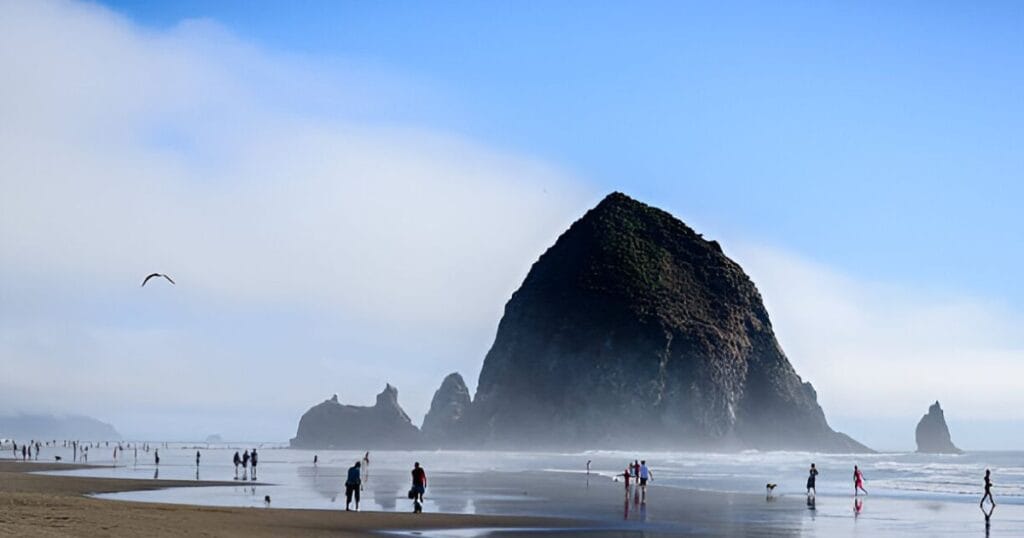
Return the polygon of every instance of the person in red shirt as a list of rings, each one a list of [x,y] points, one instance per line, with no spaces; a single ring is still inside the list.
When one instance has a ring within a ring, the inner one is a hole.
[[[427,478],[424,469],[421,467],[419,462],[415,462],[412,472],[412,489],[414,504],[414,513],[420,513],[422,510],[422,503],[427,483]]]

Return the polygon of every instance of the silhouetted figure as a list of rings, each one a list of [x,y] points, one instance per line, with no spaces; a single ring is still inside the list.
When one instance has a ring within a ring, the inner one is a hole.
[[[346,505],[346,511],[350,511],[350,505],[354,494],[357,512],[359,510],[360,490],[362,486],[361,471],[361,464],[358,460],[353,466],[348,469],[345,485]]]
[[[235,471],[235,475],[233,479],[238,480],[239,476],[238,475],[239,467],[241,463],[241,458],[237,450],[234,454],[233,460]]]
[[[812,463],[810,467],[809,474],[806,485],[808,498],[811,498],[816,495],[816,476],[819,474],[814,463]]]
[[[244,450],[242,458],[242,465],[243,473],[242,480],[248,480],[248,469],[250,457],[248,450]]]
[[[862,491],[866,496],[868,493],[863,485],[864,481],[863,475],[862,473],[857,465],[855,465],[853,475],[855,487],[855,496],[859,495],[859,492]]]
[[[197,470],[200,465],[201,455],[199,450],[197,450],[195,460],[196,460],[196,464]]]
[[[154,450],[154,455],[155,465],[159,466],[160,462],[160,458],[158,449],[156,450]]]
[[[363,480],[367,482],[369,478],[370,460],[370,451],[366,451],[362,463]]]
[[[588,460],[586,464],[586,470],[588,476],[590,473],[591,464],[592,460]]]
[[[987,499],[991,502],[991,506],[994,508],[996,504],[992,495],[991,489],[992,487],[991,473],[989,469],[986,469],[984,480],[984,494],[979,504],[982,508],[986,499]]]
[[[314,467],[317,467],[318,463],[318,455],[314,455],[314,458],[313,463]]]
[[[424,469],[421,467],[419,462],[415,462],[413,470],[411,471],[412,477],[412,489],[414,505],[414,513],[422,513],[422,504],[427,482],[427,478]]]
[[[251,461],[251,470],[252,468],[251,480],[255,481],[257,478],[256,474],[257,472],[258,457],[257,450],[254,448],[251,453],[250,459]]]

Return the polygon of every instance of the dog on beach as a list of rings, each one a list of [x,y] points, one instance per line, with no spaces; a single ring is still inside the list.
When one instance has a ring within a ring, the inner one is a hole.
[[[271,503],[271,499],[270,495],[265,495],[264,499],[265,505],[265,507],[269,507]]]
[[[62,461],[62,457],[60,456],[55,456],[55,461],[59,462]]]
[[[777,484],[773,483],[767,483],[766,486],[766,495],[771,496],[777,486]]]

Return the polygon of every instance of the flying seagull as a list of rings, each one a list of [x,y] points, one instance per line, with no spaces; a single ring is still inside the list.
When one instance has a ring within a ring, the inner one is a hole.
[[[147,276],[146,276],[141,285],[143,288],[147,282],[151,279],[155,277],[162,277],[169,281],[172,285],[175,284],[174,280],[169,277],[168,275],[159,273],[153,273]]]

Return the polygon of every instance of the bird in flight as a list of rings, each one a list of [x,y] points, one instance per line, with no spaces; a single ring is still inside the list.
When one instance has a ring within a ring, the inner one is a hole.
[[[145,277],[140,287],[144,287],[149,280],[155,277],[162,277],[169,281],[172,285],[175,284],[174,280],[169,277],[168,275],[159,273],[152,273]]]

